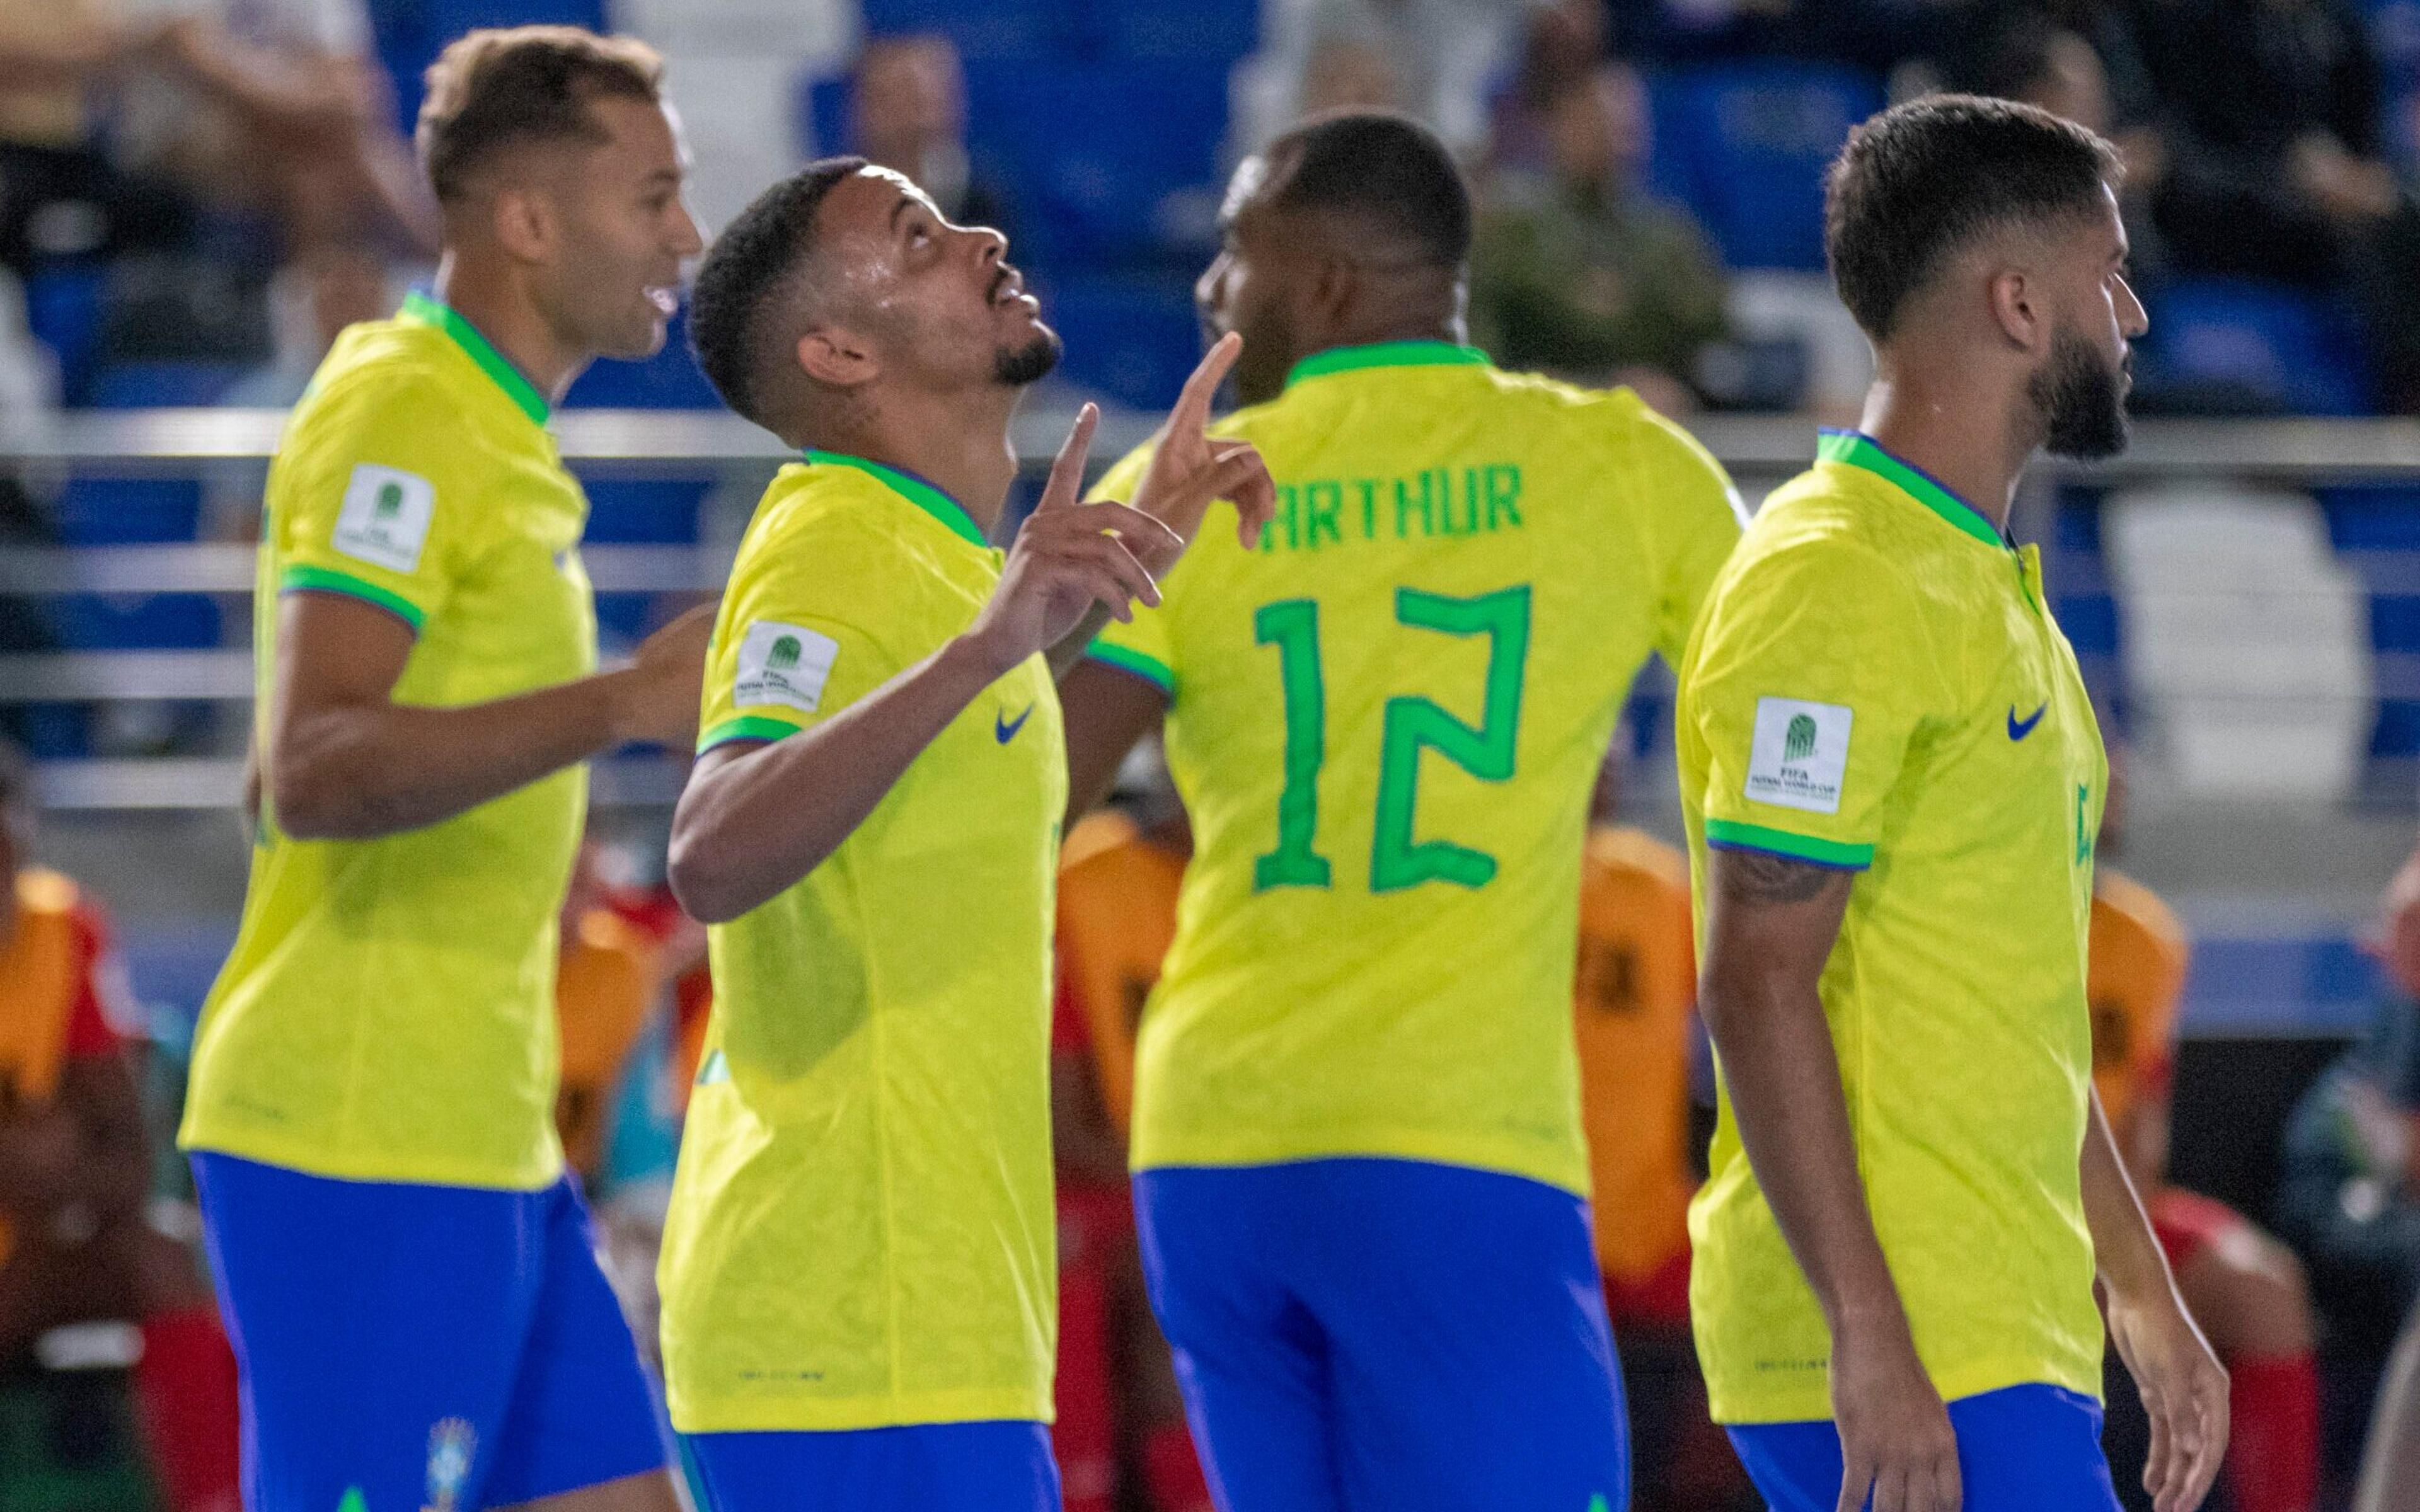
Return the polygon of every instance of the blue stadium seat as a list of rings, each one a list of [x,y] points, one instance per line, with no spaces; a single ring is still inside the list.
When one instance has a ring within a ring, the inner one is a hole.
[[[2333,544],[2345,562],[2362,575],[2369,592],[2370,642],[2381,659],[2379,697],[2370,749],[2372,759],[2406,760],[2420,756],[2420,687],[2396,673],[2396,667],[2420,667],[2420,488],[2385,486],[2319,489]]]
[[[868,37],[936,31],[950,38],[968,59],[1035,58],[1055,56],[1069,52],[1078,40],[1074,9],[1065,0],[862,0],[864,30]]]
[[[2366,363],[2353,316],[2334,301],[2298,288],[2243,279],[2178,280],[2158,292],[2150,306],[2151,327],[2140,348],[2146,381],[2180,393],[2207,395],[2224,408],[2311,415],[2356,415],[2371,412]]]
[[[96,263],[62,265],[37,270],[27,282],[25,293],[28,332],[51,349],[59,366],[62,400],[71,404],[82,401],[98,347],[106,274],[102,265]]]
[[[1200,328],[1188,286],[1179,280],[1076,280],[1053,284],[1041,293],[1045,317],[1061,334],[1066,346],[1061,375],[1128,405],[1154,410],[1172,404],[1202,351]]]
[[[1258,41],[1261,7],[1259,0],[1086,0],[1087,30],[1094,44],[1106,54],[1133,58],[1185,58],[1202,65],[1232,64],[1253,51]]]
[[[97,409],[189,408],[211,406],[249,370],[248,364],[214,362],[162,360],[116,363],[101,367],[92,377],[86,402]]]
[[[1685,201],[1701,218],[1730,267],[1815,270],[1823,267],[1823,178],[1826,167],[1853,127],[1885,102],[1879,80],[1861,71],[1828,66],[1776,61],[1675,70],[1651,80],[1657,158],[1653,175],[1659,187]]]
[[[695,362],[686,334],[686,306],[670,322],[663,347],[651,358],[636,362],[601,359],[592,363],[572,385],[564,401],[566,407],[640,409],[721,409],[721,402]]]
[[[1010,165],[1018,215],[1032,260],[1045,267],[1109,269],[1153,264],[1175,255],[1183,262],[1205,246],[1215,219],[1218,146],[1225,133],[1228,100],[1225,70],[1175,59],[1131,59],[1046,69],[996,65],[970,68],[970,140],[975,150]]]
[[[541,23],[573,24],[598,31],[610,31],[607,0],[374,0],[369,6],[376,49],[393,77],[399,127],[410,134],[423,97],[423,74],[443,47],[467,31],[479,27]]]
[[[1030,62],[974,62],[967,67],[970,152],[1012,198],[1021,241],[1011,255],[1023,264],[1048,269],[1124,269],[1190,263],[1206,249],[1215,222],[1218,146],[1226,133],[1226,69],[1191,59],[1148,56],[1039,67]],[[801,79],[796,101],[801,136],[818,154],[848,150],[848,81],[843,77]]]

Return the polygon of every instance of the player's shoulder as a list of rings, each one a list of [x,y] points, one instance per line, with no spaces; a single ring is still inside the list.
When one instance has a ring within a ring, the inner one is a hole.
[[[375,321],[348,327],[325,358],[290,419],[285,439],[288,447],[365,437],[419,443],[433,456],[451,454],[481,430],[459,376],[434,345],[443,335],[404,321]]]
[[[783,466],[767,488],[743,539],[742,556],[768,560],[793,559],[804,549],[819,568],[844,564],[853,568],[871,568],[880,557],[896,554],[895,536],[883,528],[887,501],[881,482],[860,469],[800,461]]]
[[[1591,829],[1587,845],[1587,859],[1590,870],[1606,877],[1637,881],[1666,889],[1677,889],[1685,895],[1689,880],[1686,857],[1675,847],[1634,827],[1601,825]]]
[[[2165,953],[2181,954],[2190,947],[2187,933],[2173,910],[2150,888],[2113,868],[2100,866],[2096,872],[2092,914],[2096,924],[2137,932]]]

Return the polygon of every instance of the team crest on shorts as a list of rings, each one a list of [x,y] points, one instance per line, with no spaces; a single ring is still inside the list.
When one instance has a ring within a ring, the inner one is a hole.
[[[457,1512],[457,1503],[473,1466],[476,1444],[475,1431],[464,1418],[451,1417],[440,1421],[431,1427],[427,1466],[427,1504],[422,1512]]]

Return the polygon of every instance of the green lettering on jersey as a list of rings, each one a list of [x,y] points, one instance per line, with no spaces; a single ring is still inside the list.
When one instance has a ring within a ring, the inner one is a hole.
[[[1383,501],[1392,494],[1393,541],[1469,536],[1524,528],[1521,468],[1515,464],[1494,463],[1458,469],[1435,468],[1395,476],[1298,480],[1278,484],[1273,519],[1262,537],[1262,551],[1308,551],[1379,540],[1388,516]]]
[[[1381,479],[1361,478],[1353,481],[1360,496],[1362,530],[1361,537],[1364,541],[1376,539],[1377,500]]]
[[[1303,486],[1306,519],[1304,546],[1308,549],[1316,549],[1324,541],[1340,545],[1342,539],[1339,530],[1339,516],[1342,501],[1342,486],[1337,481],[1325,480],[1309,483]]]
[[[1395,502],[1395,533],[1398,540],[1409,538],[1411,511],[1414,505],[1408,479],[1398,477],[1394,482]],[[1420,532],[1423,536],[1435,533],[1433,494],[1435,475],[1426,471],[1418,475],[1419,490],[1417,504],[1420,524]]]
[[[1487,504],[1487,530],[1491,532],[1507,527],[1518,529],[1524,524],[1518,507],[1521,486],[1521,473],[1518,465],[1492,464],[1483,469]]]

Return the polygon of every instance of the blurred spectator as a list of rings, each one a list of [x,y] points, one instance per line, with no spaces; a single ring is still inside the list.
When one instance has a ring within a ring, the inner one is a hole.
[[[2302,1271],[2293,1255],[2226,1204],[2170,1183],[2167,1178],[2176,1011],[2189,965],[2190,948],[2180,924],[2158,897],[2108,864],[2118,851],[2123,795],[2122,763],[2114,761],[2090,921],[2088,995],[2092,1011],[2094,1079],[2116,1145],[2142,1197],[2189,1310],[2229,1371],[2232,1427],[2221,1484],[2233,1512],[2312,1512],[2319,1481],[2319,1397],[2310,1302]],[[2149,1427],[2124,1370],[2109,1370],[2109,1444],[2124,1505],[2148,1512],[2151,1504],[2133,1471],[2149,1453]]]
[[[2150,209],[2153,196],[2167,169],[2165,143],[2150,117],[2155,106],[2128,29],[2096,14],[2077,18],[2089,31],[2071,28],[2041,13],[2026,13],[1989,25],[1951,74],[1953,84],[1970,92],[2030,103],[2113,140],[2127,168],[2118,198],[2131,246],[2130,280],[2140,293],[2150,293],[2164,273],[2166,258]]]
[[[2306,1265],[2317,1307],[2325,1323],[2321,1351],[2327,1458],[2340,1465],[2365,1428],[2372,1389],[2385,1363],[2388,1344],[2420,1290],[2420,1009],[2411,995],[2420,981],[2388,952],[2393,990],[2382,999],[2369,1033],[2322,1075],[2299,1103],[2286,1131],[2276,1212],[2282,1229]]]
[[[392,238],[423,252],[435,249],[435,210],[409,148],[396,129],[393,89],[374,49],[365,0],[146,0],[170,14],[158,47],[166,85],[123,92],[112,133],[133,163],[166,172],[215,203],[233,203],[274,216],[294,256],[368,237]]]
[[[128,1013],[127,994],[100,913],[67,877],[30,865],[33,803],[27,766],[14,749],[0,748],[0,874],[11,890],[0,916],[0,1361],[14,1362],[53,1328],[92,1320],[133,1321],[142,1329],[143,1350],[135,1379],[138,1406],[175,1512],[237,1512],[237,1407],[235,1361],[188,1247],[153,1226],[148,1212],[152,1163],[139,1093],[117,1028]]]
[[[1584,384],[1629,383],[1660,410],[1695,407],[1687,382],[1700,348],[1725,335],[1724,272],[1707,239],[1685,210],[1651,196],[1640,184],[1652,147],[1645,86],[1629,67],[1613,64],[1566,81],[1543,113],[1548,164],[1543,175],[1504,171],[1490,186],[1473,252],[1470,314],[1475,340],[1507,368],[1544,370]]]
[[[896,170],[922,187],[950,221],[960,224],[991,226],[1015,239],[1012,207],[1001,190],[978,173],[968,146],[963,67],[956,50],[947,38],[935,35],[879,39],[868,42],[856,62],[851,147],[876,164]]]
[[[2155,197],[2158,218],[2180,271],[2259,277],[2321,289],[2350,288],[2368,323],[2383,398],[2390,409],[2420,410],[2420,213],[2383,159],[2382,79],[2359,8],[2348,0],[2180,0],[2147,12],[2139,37],[2152,78],[2170,112],[2173,160]]]
[[[1061,979],[1053,1026],[1052,1110],[1062,1234],[1062,1332],[1057,1442],[1070,1512],[1124,1504],[1161,1512],[1206,1512],[1212,1504],[1187,1424],[1169,1350],[1146,1300],[1125,1166],[1136,1027],[1174,932],[1177,896],[1191,841],[1187,817],[1163,766],[1145,758],[1128,769],[1143,775],[1133,814],[1112,810],[1090,814],[1073,829],[1063,851],[1058,925]]]
[[[629,1057],[661,995],[657,949],[647,933],[608,905],[606,887],[598,870],[599,843],[592,838],[578,852],[561,915],[556,996],[561,1045],[561,1076],[554,1117],[567,1164],[591,1194],[601,1194],[615,1100]]]
[[[1518,63],[1511,81],[1494,103],[1489,147],[1490,168],[1544,171],[1551,165],[1547,116],[1569,88],[1596,71],[1606,55],[1610,23],[1603,0],[1561,0],[1531,13],[1525,26]]]
[[[2407,1322],[2381,1385],[2352,1512],[2397,1512],[2420,1504],[2420,1313]]]
[[[0,260],[23,278],[42,260],[103,255],[180,242],[190,230],[189,206],[164,184],[123,176],[106,155],[94,130],[89,102],[103,89],[166,56],[164,30],[116,17],[89,0],[0,0]]]
[[[1307,114],[1346,106],[1403,109],[1429,125],[1465,160],[1475,160],[1487,147],[1489,95],[1521,34],[1523,17],[1549,0],[1263,0],[1263,49],[1239,66],[1234,91],[1233,154],[1239,156],[1256,149]]]

